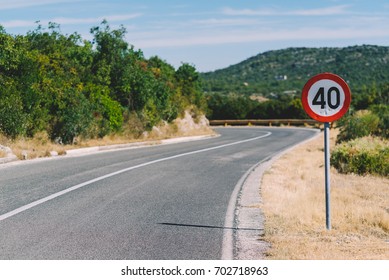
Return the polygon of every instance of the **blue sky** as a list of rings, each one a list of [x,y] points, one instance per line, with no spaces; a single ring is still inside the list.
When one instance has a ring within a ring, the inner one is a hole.
[[[127,29],[126,40],[137,49],[141,49],[147,57],[157,55],[177,68],[183,61],[193,64],[200,71],[211,71],[229,66],[262,52],[290,47],[339,47],[366,44],[389,46],[389,0],[297,0],[195,0],[191,1],[167,0],[159,1],[143,0],[0,0],[0,23],[10,34],[23,34],[36,28],[38,19],[44,28],[50,21],[60,24],[63,34],[80,33],[84,39],[91,39],[90,28],[99,25],[103,19],[107,19],[112,28],[118,28],[121,24]]]

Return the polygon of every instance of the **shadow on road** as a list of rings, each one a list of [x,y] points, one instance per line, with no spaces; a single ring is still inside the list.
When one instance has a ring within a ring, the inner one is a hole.
[[[160,225],[170,226],[185,227],[205,228],[219,229],[228,230],[247,231],[253,231],[264,230],[261,228],[245,228],[227,227],[216,226],[206,225],[197,225],[187,224],[169,223],[157,223]]]

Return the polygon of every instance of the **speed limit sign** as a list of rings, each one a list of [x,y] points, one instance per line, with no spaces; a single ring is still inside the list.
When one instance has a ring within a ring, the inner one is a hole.
[[[311,78],[305,85],[302,92],[302,104],[305,110],[310,117],[320,122],[332,122],[343,116],[347,111],[350,105],[351,99],[351,92],[346,82],[340,77],[331,73],[321,73]]]

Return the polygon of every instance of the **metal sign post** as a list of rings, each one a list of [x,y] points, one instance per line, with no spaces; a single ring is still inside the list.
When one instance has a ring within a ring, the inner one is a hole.
[[[343,79],[336,75],[331,73],[322,73],[311,78],[305,85],[302,91],[302,96],[301,98],[303,107],[308,115],[312,118],[320,122],[324,122],[324,149],[325,171],[325,184],[326,226],[327,230],[331,230],[330,207],[330,152],[329,133],[330,123],[342,117],[347,111],[351,102],[351,93],[347,84]]]
[[[329,133],[330,123],[325,121],[324,126],[324,151],[325,159],[324,157],[325,163],[325,190],[326,210],[326,226],[327,230],[331,230],[330,207],[330,150]]]

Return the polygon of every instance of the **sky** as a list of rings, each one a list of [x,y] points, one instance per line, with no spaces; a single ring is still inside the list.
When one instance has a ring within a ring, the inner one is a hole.
[[[9,34],[18,35],[36,29],[38,20],[43,27],[47,27],[49,22],[54,22],[60,25],[62,34],[79,33],[85,40],[93,40],[89,29],[99,25],[105,18],[113,30],[123,25],[127,31],[125,39],[136,49],[141,49],[146,58],[157,55],[177,68],[183,63],[189,63],[195,66],[198,71],[203,72],[221,69],[240,62],[259,53],[291,47],[343,47],[366,44],[389,46],[389,0],[231,0],[193,0],[189,1],[179,0],[107,0],[0,0],[0,23]]]

